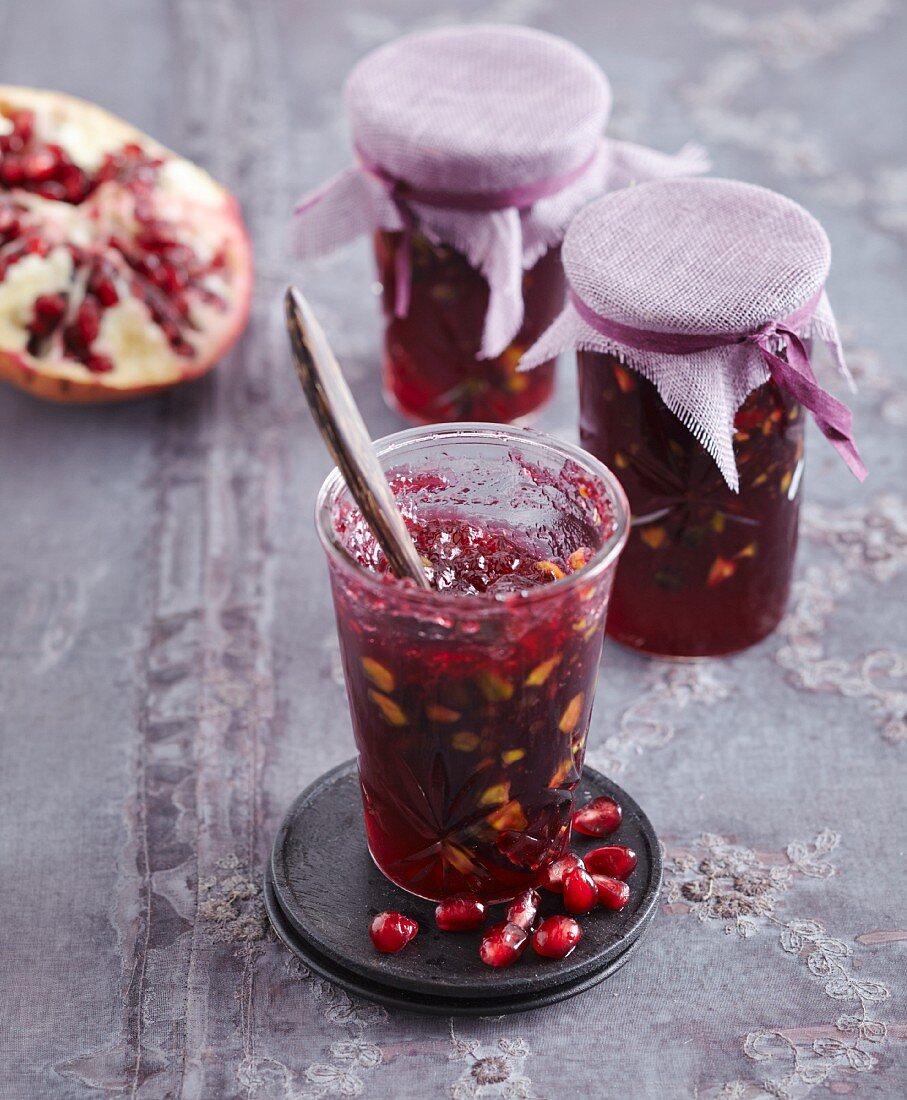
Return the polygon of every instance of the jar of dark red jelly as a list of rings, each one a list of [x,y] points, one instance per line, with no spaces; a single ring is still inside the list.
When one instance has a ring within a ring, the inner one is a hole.
[[[866,474],[850,435],[850,412],[817,384],[810,362],[812,335],[820,336],[841,356],[833,321],[823,288],[830,261],[829,241],[818,223],[796,203],[763,189],[723,179],[654,182],[592,204],[570,227],[563,247],[571,304],[527,358],[545,357],[570,344],[578,348],[582,445],[613,468],[624,485],[631,507],[631,533],[617,572],[607,623],[608,633],[624,645],[655,655],[686,658],[727,654],[755,644],[775,629],[785,612],[792,579],[803,478],[805,414],[809,410],[858,478]]]
[[[365,231],[373,235],[386,324],[383,359],[384,390],[389,403],[409,419],[421,423],[474,420],[509,423],[529,417],[550,397],[554,380],[554,359],[538,363],[531,372],[517,372],[519,358],[561,312],[565,289],[559,249],[569,220],[590,199],[630,181],[703,170],[702,156],[689,150],[674,157],[602,138],[612,98],[605,75],[585,53],[562,39],[527,28],[479,25],[444,29],[403,37],[366,56],[353,70],[346,84],[346,103],[359,164],[301,202],[297,210],[298,243],[304,256],[322,253]]]
[[[328,557],[344,672],[357,747],[368,845],[377,865],[390,880],[418,896],[437,900],[467,890],[495,903],[535,886],[568,842],[598,676],[606,609],[616,561],[626,538],[627,502],[612,473],[578,448],[527,430],[463,424],[409,430],[377,443],[378,455],[426,568],[430,590],[396,580],[338,470],[323,485],[317,511],[319,532]]]
[[[526,418],[547,402],[554,388],[555,360],[550,359],[529,372],[517,373],[520,356],[554,320],[563,306],[565,286],[559,246],[548,249],[520,279],[525,315],[518,331],[499,355],[482,358],[482,336],[489,298],[489,283],[461,252],[418,233],[408,242],[400,232],[379,231],[375,236],[375,251],[386,323],[383,360],[383,382],[387,401],[407,418],[418,422],[461,421],[513,422]],[[400,248],[412,249],[409,306],[405,316],[396,316],[394,306],[397,293],[396,265]]]

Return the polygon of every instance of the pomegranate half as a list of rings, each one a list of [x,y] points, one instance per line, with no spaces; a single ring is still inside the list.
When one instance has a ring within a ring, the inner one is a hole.
[[[0,377],[37,396],[62,402],[108,402],[149,394],[205,373],[230,349],[247,323],[252,287],[252,260],[249,240],[236,199],[200,168],[99,107],[60,93],[0,85]]]

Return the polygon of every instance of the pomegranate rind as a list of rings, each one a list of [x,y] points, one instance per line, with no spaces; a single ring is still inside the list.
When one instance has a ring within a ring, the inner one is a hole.
[[[252,247],[236,198],[200,167],[177,155],[129,123],[94,104],[59,92],[0,84],[0,110],[32,110],[44,127],[52,126],[54,138],[79,165],[87,167],[128,144],[137,144],[150,156],[162,160],[169,184],[156,198],[181,232],[204,226],[223,252],[230,296],[223,311],[207,306],[193,306],[193,319],[203,318],[201,329],[192,331],[192,356],[162,356],[157,368],[144,374],[123,364],[105,374],[94,373],[81,363],[61,355],[33,356],[23,348],[0,347],[0,378],[39,398],[59,403],[110,403],[151,395],[206,374],[227,354],[245,329],[250,310],[253,285]],[[36,211],[43,205],[66,208],[67,218],[77,218],[81,210],[89,220],[93,201],[102,189],[120,186],[110,182],[79,206],[48,200],[14,187],[1,190]]]

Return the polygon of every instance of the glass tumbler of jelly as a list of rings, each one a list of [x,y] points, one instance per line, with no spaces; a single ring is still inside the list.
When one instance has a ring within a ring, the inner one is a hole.
[[[588,350],[578,352],[582,444],[617,470],[628,496],[632,513],[630,535],[618,569],[606,629],[620,643],[653,655],[681,658],[717,656],[745,649],[766,637],[779,624],[787,605],[795,556],[804,456],[804,420],[800,403],[770,380],[752,392],[735,415],[734,449],[740,484],[738,493],[728,487],[714,460],[660,397],[654,385],[610,355]]]
[[[598,674],[605,616],[617,559],[627,537],[628,509],[622,488],[606,467],[580,449],[523,429],[501,429],[481,424],[453,424],[402,432],[377,444],[381,461],[432,583],[429,591],[395,578],[336,469],[324,482],[317,506],[317,526],[326,551],[359,766],[368,847],[386,877],[412,893],[431,900],[468,890],[488,901],[505,900],[535,883],[568,842]]]
[[[522,374],[516,371],[521,355],[553,322],[564,304],[565,287],[559,246],[552,247],[523,275],[522,286],[525,314],[523,325],[509,346],[495,358],[479,358],[489,296],[488,283],[460,252],[448,246],[433,243],[417,231],[412,240],[410,301],[406,317],[394,316],[396,251],[404,245],[402,233],[380,232],[375,236],[375,252],[386,326],[383,361],[384,388],[388,402],[409,420],[423,424],[447,421],[484,421],[503,424],[524,420],[543,406],[552,394],[555,372],[554,358]]]

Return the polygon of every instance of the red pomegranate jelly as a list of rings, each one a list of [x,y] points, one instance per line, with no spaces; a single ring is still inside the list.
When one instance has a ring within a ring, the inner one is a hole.
[[[482,421],[507,424],[530,415],[550,398],[554,384],[555,360],[551,360],[530,371],[518,374],[516,368],[522,353],[544,332],[563,306],[565,287],[559,248],[550,249],[523,277],[525,323],[506,351],[491,360],[478,358],[489,297],[488,283],[462,254],[449,247],[434,245],[418,232],[413,239],[411,293],[407,317],[394,317],[396,255],[403,234],[380,232],[374,242],[386,322],[383,384],[390,403],[409,419],[422,423],[449,421]]]
[[[390,576],[383,555],[357,509],[343,496],[331,509],[333,535],[347,556],[345,566],[329,557],[342,656],[358,750],[368,844],[378,866],[394,883],[431,900],[469,891],[487,902],[509,899],[535,884],[567,844],[597,677],[607,600],[624,521],[620,497],[569,458],[555,470],[531,462],[525,453],[498,447],[497,453],[459,459],[455,446],[429,458],[439,464],[429,470],[397,466],[387,474],[434,589],[428,594]],[[597,552],[616,546],[609,560]]]
[[[628,494],[633,518],[628,542],[620,562],[608,615],[607,632],[622,644],[654,654],[683,657],[720,655],[744,649],[768,635],[778,625],[787,605],[796,546],[804,443],[804,422],[799,403],[770,381],[751,393],[736,415],[734,446],[740,481],[739,494],[728,488],[715,461],[666,405],[650,382],[612,357],[583,350],[578,354],[582,445],[614,468]]]

